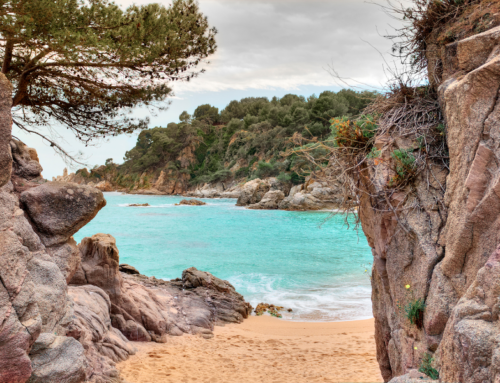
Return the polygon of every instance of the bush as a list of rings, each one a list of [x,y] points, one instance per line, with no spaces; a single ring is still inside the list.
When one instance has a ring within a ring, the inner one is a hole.
[[[282,172],[277,176],[277,180],[282,183],[287,183],[291,181],[292,177],[291,175],[284,172]]]
[[[243,167],[239,169],[235,172],[235,178],[241,178],[246,177],[248,176],[250,172],[250,168],[247,166],[248,167]]]
[[[331,120],[331,129],[333,134],[333,138],[335,146],[340,147],[356,149],[360,149],[365,148],[370,139],[371,139],[375,136],[378,126],[375,121],[376,117],[373,115],[362,115],[358,121],[353,121],[346,117]]]
[[[275,176],[278,174],[279,170],[275,163],[267,163],[263,161],[258,162],[258,167],[255,173],[255,175],[259,178],[264,178],[268,177]]]
[[[295,172],[292,172],[291,175],[291,180],[292,184],[296,185],[303,184],[305,181],[305,177],[302,176]]]
[[[419,300],[414,300],[410,302],[405,306],[405,310],[406,316],[412,325],[416,325],[417,329],[423,329],[423,320],[425,308],[426,306],[423,299],[417,299]]]
[[[435,380],[439,379],[439,373],[436,369],[432,367],[432,363],[434,359],[429,353],[425,353],[420,365],[419,370],[421,372],[428,376],[432,379]]]
[[[403,183],[404,181],[408,181],[412,179],[416,176],[417,163],[416,158],[413,154],[411,149],[403,150],[405,149],[397,149],[392,152],[391,156],[395,161],[396,165],[395,166],[396,178],[394,181],[399,184]]]

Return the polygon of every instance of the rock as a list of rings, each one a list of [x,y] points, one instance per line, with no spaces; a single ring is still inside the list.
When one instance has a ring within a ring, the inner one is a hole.
[[[0,275],[2,283],[0,285],[0,382],[24,382],[30,377],[32,370],[28,352],[41,331],[42,321],[35,298],[35,286],[28,271],[27,265],[30,254],[28,249],[21,245],[15,233],[8,231],[0,231]],[[4,209],[4,205],[0,205],[0,209]]]
[[[68,183],[50,182],[28,190],[22,193],[20,199],[23,206],[33,223],[43,242],[47,246],[64,243],[83,226],[96,216],[99,210],[105,206],[106,202],[101,192],[91,187]]]
[[[112,303],[117,303],[120,301],[122,280],[119,271],[119,254],[115,238],[107,234],[96,234],[89,238],[84,238],[78,246],[81,256],[81,263],[70,283],[72,285],[85,285],[87,284],[96,286],[104,290],[110,298]]]
[[[102,181],[96,184],[95,187],[96,188],[103,192],[110,192],[114,191],[114,189],[110,182],[105,180],[106,181]]]
[[[114,238],[110,235],[98,234],[90,238],[85,238],[79,245],[82,257],[81,266],[74,276],[70,283],[78,286],[91,284],[99,287],[108,294],[111,304],[111,319],[113,327],[118,328],[129,340],[165,342],[165,335],[200,334],[205,337],[213,336],[212,332],[214,324],[239,323],[250,314],[251,307],[229,282],[220,280],[209,273],[199,271],[193,268],[184,271],[182,281],[164,281],[135,274],[119,273],[119,255]]]
[[[270,189],[270,185],[260,179],[255,179],[250,181],[243,185],[240,195],[237,202],[237,206],[245,206],[258,203],[262,198]]]
[[[263,197],[259,203],[253,204],[248,207],[250,209],[278,209],[280,203],[285,197],[284,193],[280,190],[271,190],[266,193]]]
[[[27,181],[31,181],[35,180],[40,177],[43,169],[37,159],[32,158],[38,158],[32,155],[34,149],[28,148],[25,144],[20,141],[12,139],[10,143],[12,154],[13,160],[13,171],[14,175],[23,179]]]
[[[176,206],[183,205],[197,206],[206,205],[206,203],[205,202],[193,199],[189,200],[183,199],[177,204],[175,204]]]
[[[135,268],[134,267],[127,264],[120,264],[119,267],[119,271],[123,273],[134,275],[137,275],[141,273]]]
[[[475,279],[466,292],[453,309],[452,314],[448,322],[437,352],[440,371],[440,376],[443,381],[458,381],[467,383],[481,381],[494,381],[500,378],[500,372],[498,368],[500,355],[500,346],[498,342],[500,338],[498,293],[500,289],[500,244],[489,258],[485,265],[479,270]]]
[[[101,289],[95,286],[87,285],[78,287],[70,287],[68,292],[74,303],[75,318],[70,329],[69,333],[84,346],[87,363],[86,376],[92,376],[92,381],[104,383],[118,382],[117,378],[119,374],[114,364],[124,360],[135,353],[135,349],[128,341],[121,332],[112,327],[110,315],[111,303],[107,294]]]
[[[67,282],[69,282],[79,267],[81,258],[79,250],[75,241],[73,237],[70,237],[65,243],[47,248],[47,252],[52,256],[56,264],[59,268],[65,278]]]
[[[413,369],[407,374],[391,379],[389,383],[417,383],[421,382],[432,383],[437,383],[440,381],[436,380],[433,380],[425,375],[419,372],[415,369]]]
[[[12,102],[12,86],[9,80],[5,76],[4,74],[0,74],[0,187],[4,186],[11,179],[12,161],[12,157],[10,145],[11,138],[12,122],[11,112]]]
[[[144,203],[142,204],[130,204],[127,206],[132,207],[148,207],[150,206],[149,203]]]
[[[81,383],[86,381],[86,361],[83,345],[76,340],[68,337],[56,336],[50,333],[43,333],[37,339],[30,353],[33,372],[27,383],[49,383],[53,382],[70,383]]]

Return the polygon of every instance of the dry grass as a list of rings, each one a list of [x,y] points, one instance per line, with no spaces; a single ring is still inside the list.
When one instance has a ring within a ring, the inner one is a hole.
[[[386,36],[394,41],[393,51],[394,55],[402,59],[402,61],[421,71],[427,69],[427,60],[426,53],[429,44],[435,43],[439,45],[443,45],[483,32],[500,24],[500,0],[413,0],[413,6],[409,8],[397,0],[387,0],[387,4],[383,8],[394,17],[407,23],[401,28],[396,30],[396,34]]]

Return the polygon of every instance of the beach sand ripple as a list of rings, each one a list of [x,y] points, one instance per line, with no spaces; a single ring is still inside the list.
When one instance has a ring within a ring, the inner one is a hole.
[[[195,336],[169,337],[167,344],[147,343],[133,343],[139,351],[136,355],[118,365],[123,377],[130,383],[196,382],[211,383],[279,382],[288,383],[317,382],[383,382],[377,362],[374,335],[374,320],[326,323],[293,322],[280,320],[267,316],[249,318],[242,324],[215,328],[215,338],[208,340]]]

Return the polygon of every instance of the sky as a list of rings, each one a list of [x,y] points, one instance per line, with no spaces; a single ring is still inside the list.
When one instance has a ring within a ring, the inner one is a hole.
[[[351,79],[350,84],[362,83],[381,89],[385,81],[384,60],[390,61],[391,42],[382,36],[389,34],[399,23],[385,13],[381,7],[363,0],[199,0],[200,9],[208,18],[209,24],[216,27],[218,31],[216,38],[218,50],[210,59],[210,63],[203,66],[206,72],[188,83],[175,83],[172,87],[175,93],[168,110],[152,114],[149,110],[138,108],[132,112],[138,116],[149,116],[151,120],[150,127],[165,126],[171,122],[178,122],[179,115],[185,110],[192,114],[197,106],[208,103],[222,109],[232,100],[248,97],[281,97],[289,93],[307,96],[327,90],[339,91],[344,86],[330,74],[332,66],[340,76]],[[72,153],[82,152],[84,161],[90,167],[102,164],[108,158],[113,158],[115,163],[122,163],[125,152],[134,147],[137,135],[124,135],[99,142],[87,148],[62,127],[54,126],[60,141]],[[35,136],[24,134],[14,127],[12,132],[29,146],[36,148],[44,171],[43,176],[48,179],[61,174],[66,164],[48,145]],[[115,0],[123,8],[135,4],[139,5],[153,2],[149,0]],[[157,0],[160,4],[169,5],[169,0]],[[82,166],[77,166],[69,169],[73,171]]]

